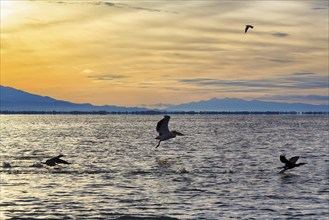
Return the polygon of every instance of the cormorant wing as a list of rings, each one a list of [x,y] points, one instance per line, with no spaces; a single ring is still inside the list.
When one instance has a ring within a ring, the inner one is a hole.
[[[58,159],[55,161],[58,165],[58,163],[67,164],[72,164],[66,161],[61,159]]]
[[[299,156],[296,156],[289,159],[289,161],[290,163],[295,164],[299,158]]]
[[[251,25],[246,25],[245,30],[245,34],[247,32],[249,28],[252,28],[253,30],[253,26]]]
[[[246,25],[245,29],[245,33],[246,33],[249,27]]]
[[[286,159],[285,155],[280,155],[280,160],[281,162],[287,164],[285,163],[289,163],[290,162]]]
[[[43,163],[49,166],[55,166],[56,164],[55,159],[53,158],[47,160],[45,160],[47,161]]]
[[[163,134],[169,133],[168,122],[169,124],[170,116],[165,116],[164,118],[157,123],[156,131],[158,132],[160,136]]]
[[[59,159],[65,155],[60,154],[62,155],[59,155],[55,157],[50,159],[49,161],[52,161],[57,164],[59,163],[66,164],[70,164],[70,163],[64,160],[61,159]]]

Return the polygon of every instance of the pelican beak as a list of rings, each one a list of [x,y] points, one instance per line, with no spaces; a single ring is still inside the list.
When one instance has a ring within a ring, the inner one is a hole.
[[[181,133],[176,131],[176,133],[175,131],[176,135],[183,136],[185,135]]]

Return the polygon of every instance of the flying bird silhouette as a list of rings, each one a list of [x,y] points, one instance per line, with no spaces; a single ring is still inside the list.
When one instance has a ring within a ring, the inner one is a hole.
[[[64,160],[61,159],[59,159],[65,155],[60,154],[62,155],[59,155],[50,159],[46,160],[47,161],[42,164],[45,164],[49,166],[54,166],[58,164],[72,164]]]
[[[159,134],[155,139],[158,139],[159,141],[156,147],[156,148],[160,146],[161,141],[164,141],[169,139],[174,138],[178,135],[179,136],[183,136],[185,135],[181,133],[173,130],[174,131],[169,131],[168,125],[170,118],[171,117],[166,115],[164,118],[157,123],[156,130]]]
[[[303,165],[307,164],[305,163],[298,163],[298,164],[296,163],[299,158],[299,156],[295,156],[289,159],[289,160],[284,156],[286,155],[280,155],[280,161],[286,165],[283,167],[282,168],[284,169],[279,172],[280,173],[282,173],[289,169]]]
[[[246,34],[249,28],[253,29],[254,27],[251,25],[246,25],[245,30],[245,32]]]

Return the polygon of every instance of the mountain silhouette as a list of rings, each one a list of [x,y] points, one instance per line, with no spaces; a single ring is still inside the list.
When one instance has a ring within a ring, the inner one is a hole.
[[[88,103],[80,104],[55,99],[50,97],[33,94],[13,88],[4,86],[0,86],[0,111],[60,111],[67,112],[74,111],[89,112],[96,111],[119,112],[140,112],[153,110],[157,109],[152,109],[133,107],[126,107],[110,105],[96,106]],[[316,105],[301,103],[270,102],[255,100],[247,101],[247,100],[232,98],[227,98],[221,99],[213,98],[213,99],[176,105],[170,107],[162,110],[170,112],[177,111],[183,111],[181,112],[192,111],[198,112],[207,111],[238,111],[253,111],[257,112],[270,111],[279,111],[312,112],[329,112],[329,105]]]
[[[95,106],[87,103],[83,104],[79,104],[66,101],[59,100],[49,97],[45,96],[41,96],[33,94],[27,92],[4,86],[0,86],[0,110],[3,111],[87,111],[85,112],[94,111],[124,112],[143,111],[150,111],[145,108],[140,108],[134,107],[130,108],[128,107],[112,106],[108,105],[100,106]]]
[[[254,100],[249,101],[241,99],[233,98],[228,98],[220,99],[215,98],[208,100],[177,105],[166,109],[168,111],[285,111],[308,112],[313,112],[311,111],[320,112],[329,112],[329,105],[316,105],[301,103],[296,103],[274,102],[270,102]]]

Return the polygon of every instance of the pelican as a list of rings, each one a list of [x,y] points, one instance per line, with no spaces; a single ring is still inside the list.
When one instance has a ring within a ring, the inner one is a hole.
[[[248,24],[248,26],[247,24],[245,28],[245,32],[246,34],[249,28],[253,29],[253,26]]]
[[[60,159],[60,158],[64,156],[64,155],[61,154],[57,156],[47,160],[42,164],[45,164],[49,166],[54,166],[61,163],[64,164],[72,164],[64,160]]]
[[[160,146],[161,141],[164,141],[169,139],[174,138],[178,135],[179,136],[183,136],[185,135],[181,133],[176,131],[169,131],[168,127],[169,119],[170,121],[170,116],[165,115],[164,118],[157,123],[156,130],[159,134],[155,139],[159,140],[158,144],[157,144],[156,148]]]
[[[289,169],[303,165],[307,164],[305,163],[298,163],[298,164],[296,163],[299,158],[299,156],[295,156],[289,159],[289,160],[284,156],[286,155],[280,155],[280,161],[286,165],[283,167],[282,168],[284,169],[279,172],[280,173],[282,173]]]

